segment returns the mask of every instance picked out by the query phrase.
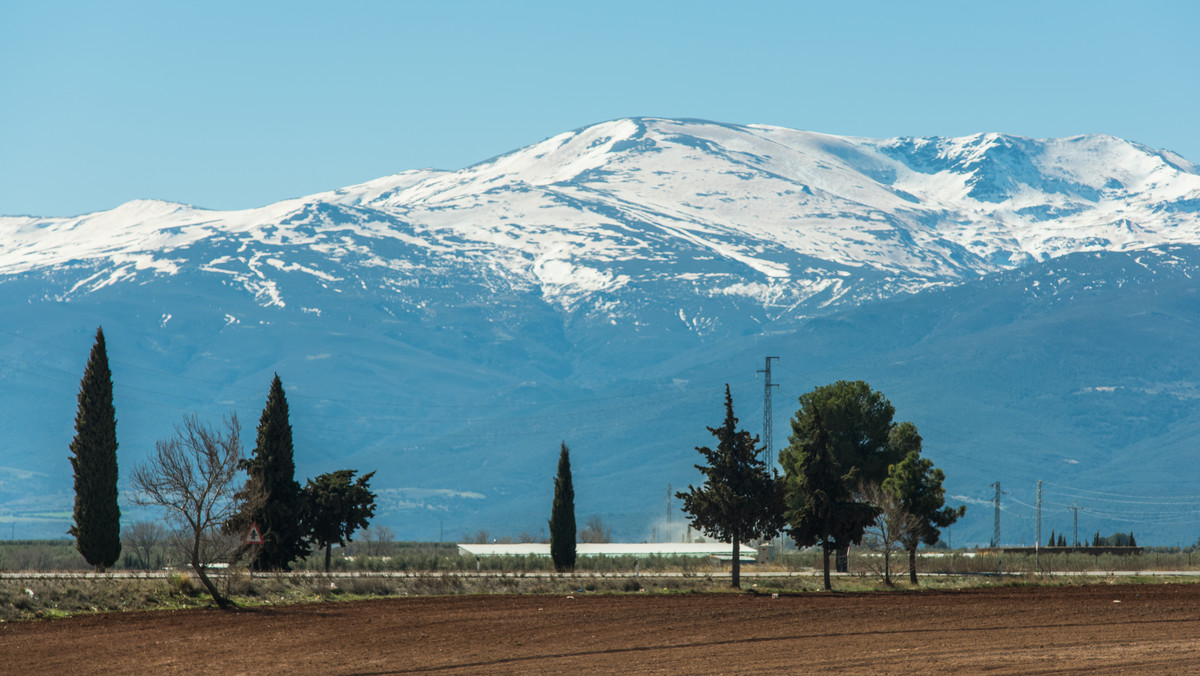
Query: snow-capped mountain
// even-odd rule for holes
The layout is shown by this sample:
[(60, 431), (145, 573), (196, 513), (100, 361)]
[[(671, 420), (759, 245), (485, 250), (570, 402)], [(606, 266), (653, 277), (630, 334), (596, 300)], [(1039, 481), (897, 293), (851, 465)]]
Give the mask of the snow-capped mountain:
[[(176, 204), (139, 200), (106, 212), (65, 219), (7, 218), (1, 220), (0, 273), (10, 274), (80, 263), (99, 263), (103, 269), (67, 291), (77, 295), (126, 278), (175, 273), (183, 266), (228, 276), (267, 305), (286, 306), (277, 276), (298, 271), (331, 288), (358, 286), (355, 277), (373, 278), (392, 288), (406, 288), (427, 265), (462, 266), (510, 288), (534, 290), (568, 313), (578, 308), (626, 319), (636, 314), (610, 297), (632, 287), (687, 287), (703, 298), (735, 298), (759, 305), (770, 320), (802, 307), (917, 290), (1079, 251), (1122, 250), (1200, 241), (1200, 169), (1180, 157), (1111, 137), (1087, 136), (1043, 141), (993, 134), (951, 139), (873, 139), (846, 138), (780, 128), (654, 119), (622, 119), (576, 130), (459, 171), (410, 171), (343, 189), (240, 212), (214, 212)], [(209, 259), (188, 253), (203, 243), (224, 253)]]
[[(763, 409), (753, 374), (767, 350), (798, 366), (777, 409), (790, 414), (795, 395), (836, 377), (863, 378), (894, 398), (901, 418), (940, 420), (944, 396), (924, 383), (929, 373), (968, 389), (974, 368), (931, 350), (979, 350), (977, 364), (1025, 372), (1002, 356), (1011, 345), (1043, 331), (1005, 337), (983, 316), (973, 325), (956, 324), (989, 302), (1028, 310), (1057, 298), (1057, 313), (1118, 307), (1169, 277), (1174, 294), (1187, 293), (1200, 239), (1200, 168), (1176, 155), (1104, 135), (1041, 140), (993, 134), (956, 138), (853, 139), (768, 126), (642, 118), (616, 120), (569, 132), (458, 171), (409, 171), (350, 187), (243, 211), (222, 212), (146, 199), (74, 218), (0, 217), (0, 304), (9, 328), (0, 333), (5, 428), (18, 431), (0, 443), (0, 494), (29, 529), (41, 513), (55, 535), (70, 488), (66, 451), (78, 379), (95, 326), (104, 323), (117, 381), (118, 407), (125, 472), (184, 411), (237, 409), (250, 427), (273, 371), (279, 371), (292, 402), (299, 469), (309, 475), (345, 466), (373, 469), (388, 501), (382, 516), (404, 537), (430, 537), (434, 517), (450, 539), (468, 530), (536, 531), (560, 439), (575, 448), (583, 501), (593, 476), (595, 512), (608, 515), (626, 537), (649, 538), (651, 516), (663, 513), (665, 484), (694, 482), (692, 451), (720, 416), (720, 384), (730, 381), (747, 429)], [(1079, 387), (1191, 390), (1185, 379), (1108, 385), (1081, 376)], [(950, 455), (946, 474), (983, 482), (970, 458)], [(909, 375), (893, 362), (902, 353), (927, 371)], [(1128, 264), (1156, 274), (1119, 283)], [(994, 378), (986, 397), (1008, 397), (1004, 378)], [(1029, 316), (1000, 312), (1008, 327), (1026, 326)], [(776, 449), (786, 436), (786, 414), (776, 414)], [(944, 437), (975, 435), (949, 420)], [(1048, 277), (1063, 260), (1072, 273)], [(940, 438), (927, 432), (927, 448), (937, 449)], [(1073, 345), (1085, 362), (1091, 344)]]

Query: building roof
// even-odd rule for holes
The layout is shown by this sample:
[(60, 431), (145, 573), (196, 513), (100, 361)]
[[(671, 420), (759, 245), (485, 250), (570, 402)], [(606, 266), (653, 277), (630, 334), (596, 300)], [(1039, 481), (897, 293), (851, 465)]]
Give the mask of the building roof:
[[(653, 555), (674, 556), (732, 556), (732, 545), (728, 543), (710, 542), (706, 543), (577, 543), (576, 548), (577, 556), (649, 556)], [(460, 543), (458, 547), (461, 554), (480, 556), (502, 556), (506, 555), (523, 556), (531, 555), (550, 556), (550, 545), (545, 543), (493, 544), (476, 544)], [(741, 558), (753, 558), (757, 556), (757, 550), (742, 544), (739, 554)]]

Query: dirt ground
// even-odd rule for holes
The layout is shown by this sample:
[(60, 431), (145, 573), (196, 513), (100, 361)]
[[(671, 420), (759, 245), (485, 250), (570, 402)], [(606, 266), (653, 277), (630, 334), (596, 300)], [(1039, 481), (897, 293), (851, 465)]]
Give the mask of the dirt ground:
[(776, 598), (738, 594), (665, 594), (524, 596), (512, 595), (412, 598), (221, 611), (167, 611), (96, 615), (0, 624), (0, 660), (6, 673), (317, 673), (360, 674), (443, 673), (764, 673), (813, 673), (833, 670), (852, 673), (979, 672), (999, 673), (1130, 672), (1186, 673), (1200, 671), (1200, 585), (1100, 585), (1073, 587), (1008, 588), (937, 592), (803, 594)]

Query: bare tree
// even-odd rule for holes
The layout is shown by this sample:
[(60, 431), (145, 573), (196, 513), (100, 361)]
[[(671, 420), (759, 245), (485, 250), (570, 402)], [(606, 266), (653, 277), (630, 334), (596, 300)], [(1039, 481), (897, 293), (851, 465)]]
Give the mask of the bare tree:
[(386, 526), (374, 526), (373, 530), (377, 544), (379, 549), (378, 554), (381, 556), (388, 556), (392, 554), (395, 537), (393, 530)]
[(147, 463), (138, 466), (133, 472), (133, 485), (138, 492), (137, 503), (165, 508), (167, 521), (179, 528), (183, 554), (202, 583), (217, 604), (223, 608), (230, 605), (206, 574), (206, 565), (231, 555), (232, 538), (222, 537), (221, 527), (235, 511), (234, 494), (238, 488), (235, 483), (241, 458), (240, 428), (235, 413), (224, 419), (224, 431), (216, 430), (201, 423), (195, 415), (186, 415), (175, 429), (175, 436), (156, 442), (156, 450)]
[(901, 549), (901, 542), (904, 537), (914, 532), (918, 525), (918, 520), (908, 513), (901, 501), (894, 493), (883, 490), (878, 483), (864, 482), (859, 484), (859, 493), (865, 501), (872, 505), (878, 510), (878, 514), (865, 533), (869, 545), (873, 545), (879, 549), (883, 558), (883, 572), (885, 584), (891, 586), (891, 555)]
[(578, 541), (584, 543), (610, 543), (612, 540), (612, 529), (597, 515), (593, 515), (588, 518), (583, 527), (579, 532)]
[(360, 539), (365, 545), (365, 554), (367, 557), (378, 556), (385, 556), (390, 554), (394, 540), (394, 533), (391, 528), (384, 526), (368, 526), (361, 529)]
[(123, 537), (127, 551), (132, 551), (136, 558), (137, 566), (142, 569), (149, 569), (152, 564), (152, 551), (157, 547), (161, 546), (166, 538), (166, 530), (158, 523), (150, 521), (137, 521), (123, 530)]

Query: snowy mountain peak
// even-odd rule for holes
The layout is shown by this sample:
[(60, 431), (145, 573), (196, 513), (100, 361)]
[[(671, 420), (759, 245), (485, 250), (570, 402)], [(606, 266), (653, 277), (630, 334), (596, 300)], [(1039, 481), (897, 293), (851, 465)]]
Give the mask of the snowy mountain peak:
[(841, 303), (917, 290), (1079, 251), (1139, 249), (1169, 243), (1200, 243), (1200, 171), (1179, 157), (1105, 135), (1042, 140), (992, 133), (955, 138), (864, 139), (773, 127), (657, 118), (627, 118), (579, 128), (457, 171), (412, 170), (332, 191), (249, 210), (221, 213), (155, 200), (137, 200), (108, 211), (66, 219), (0, 218), (0, 273), (17, 273), (58, 266), (118, 267), (140, 261), (125, 278), (190, 270), (230, 275), (265, 304), (285, 307), (281, 273), (304, 268), (332, 287), (362, 275), (346, 274), (346, 266), (368, 269), (399, 284), (417, 283), (431, 266), (449, 266), (508, 289), (532, 289), (564, 310), (610, 319), (634, 316), (635, 291), (662, 285), (715, 301), (753, 303), (768, 321)]

